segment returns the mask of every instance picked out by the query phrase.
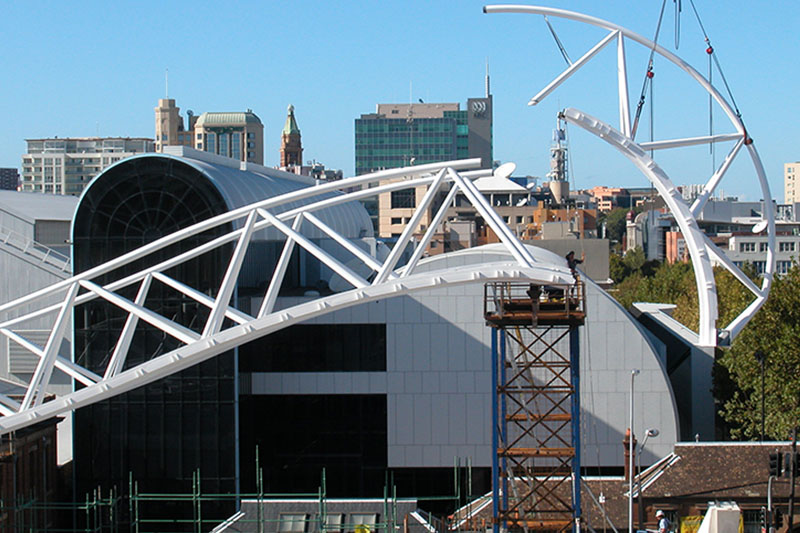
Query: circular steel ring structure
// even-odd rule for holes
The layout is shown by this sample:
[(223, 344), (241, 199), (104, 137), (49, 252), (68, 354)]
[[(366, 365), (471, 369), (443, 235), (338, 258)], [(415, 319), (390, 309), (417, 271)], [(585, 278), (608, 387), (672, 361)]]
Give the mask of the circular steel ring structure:
[[(698, 294), (699, 320), (698, 345), (707, 347), (729, 344), (765, 302), (768, 296), (775, 270), (775, 225), (771, 194), (761, 159), (740, 118), (729, 103), (711, 83), (684, 60), (650, 40), (622, 27), (604, 20), (579, 13), (539, 6), (509, 5), (493, 5), (484, 7), (485, 13), (504, 13), (531, 14), (566, 19), (594, 26), (608, 30), (608, 34), (530, 100), (529, 105), (535, 105), (556, 89), (610, 43), (616, 42), (617, 60), (619, 116), (619, 129), (571, 107), (563, 112), (563, 118), (610, 144), (634, 163), (653, 185), (670, 210), (683, 235), (693, 265)], [(658, 54), (678, 67), (702, 87), (719, 105), (735, 130), (736, 133), (638, 143), (633, 139), (628, 89), (625, 39), (638, 44)], [(747, 149), (764, 199), (763, 219), (766, 223), (768, 246), (765, 271), (760, 287), (747, 277), (698, 227), (696, 220), (744, 145)], [(700, 196), (690, 205), (685, 202), (667, 174), (646, 152), (654, 150), (670, 149), (721, 142), (736, 141), (734, 146), (723, 162), (706, 183)], [(755, 296), (747, 308), (728, 324), (717, 329), (718, 316), (716, 286), (711, 263), (712, 258), (726, 269)]]

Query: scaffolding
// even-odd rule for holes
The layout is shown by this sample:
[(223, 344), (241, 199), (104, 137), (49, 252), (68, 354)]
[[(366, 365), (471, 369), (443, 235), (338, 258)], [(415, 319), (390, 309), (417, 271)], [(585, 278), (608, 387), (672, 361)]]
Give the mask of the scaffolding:
[(492, 399), (493, 476), (493, 525), (495, 533), (501, 528), (511, 530), (564, 531), (580, 529), (580, 472), (579, 329), (585, 321), (585, 286), (579, 279), (575, 284), (546, 286), (518, 283), (488, 283), (484, 289), (484, 316), (492, 331), (492, 376), (495, 392)]
[[(257, 448), (256, 453), (256, 493), (203, 493), (200, 469), (193, 471), (191, 493), (160, 493), (140, 491), (138, 483), (130, 473), (126, 494), (112, 489), (104, 496), (98, 487), (81, 502), (64, 502), (42, 501), (32, 497), (19, 499), (14, 502), (0, 502), (0, 533), (64, 533), (68, 532), (99, 533), (231, 532), (242, 531), (257, 533), (289, 532), (324, 533), (328, 532), (391, 533), (401, 530), (409, 531), (409, 519), (426, 531), (461, 531), (465, 523), (453, 525), (446, 517), (436, 516), (417, 507), (419, 501), (449, 501), (457, 508), (462, 505), (468, 508), (472, 500), (471, 459), (454, 458), (454, 493), (439, 496), (413, 497), (398, 497), (392, 476), (388, 473), (382, 497), (345, 500), (367, 502), (374, 513), (343, 511), (336, 506), (341, 502), (328, 496), (325, 469), (321, 471), (321, 481), (316, 493), (266, 493)], [(229, 503), (237, 510), (224, 516), (209, 510), (223, 502)], [(270, 510), (270, 504), (290, 502), (288, 513)], [(176, 511), (173, 515), (165, 517), (164, 508)], [(375, 520), (361, 520), (371, 514)]]

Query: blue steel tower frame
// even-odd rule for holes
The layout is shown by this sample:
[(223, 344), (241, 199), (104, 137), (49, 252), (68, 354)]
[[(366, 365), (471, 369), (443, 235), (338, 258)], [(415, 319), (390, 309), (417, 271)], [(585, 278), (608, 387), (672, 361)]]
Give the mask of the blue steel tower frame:
[(581, 514), (580, 363), (580, 326), (584, 323), (583, 284), (563, 287), (560, 297), (539, 296), (539, 290), (530, 285), (487, 284), (487, 294), (495, 309), (484, 312), (488, 325), (492, 326), (491, 345), (493, 392), (492, 396), (493, 496), (493, 530), (497, 533), (502, 529), (515, 530), (579, 531)]

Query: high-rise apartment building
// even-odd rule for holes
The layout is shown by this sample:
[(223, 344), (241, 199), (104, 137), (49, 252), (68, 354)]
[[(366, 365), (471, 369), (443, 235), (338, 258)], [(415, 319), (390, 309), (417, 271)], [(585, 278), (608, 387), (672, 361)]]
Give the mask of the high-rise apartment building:
[(117, 137), (105, 138), (95, 137), (93, 138), (63, 138), (27, 139), (27, 151), (22, 157), (22, 191), (70, 195), (80, 195), (84, 188), (96, 175), (109, 166), (120, 160), (135, 154), (154, 151), (154, 140), (146, 138), (125, 138)]
[(0, 190), (16, 190), (19, 184), (19, 180), (20, 176), (17, 168), (0, 168)]
[(798, 173), (800, 173), (800, 162), (784, 163), (784, 178), (785, 200), (786, 205), (800, 202), (800, 189), (798, 189)]
[(156, 151), (162, 153), (165, 146), (186, 146), (243, 161), (263, 165), (263, 123), (250, 109), (244, 112), (207, 112), (197, 116), (191, 111), (187, 111), (188, 123), (186, 127), (174, 99), (159, 99), (155, 112)]

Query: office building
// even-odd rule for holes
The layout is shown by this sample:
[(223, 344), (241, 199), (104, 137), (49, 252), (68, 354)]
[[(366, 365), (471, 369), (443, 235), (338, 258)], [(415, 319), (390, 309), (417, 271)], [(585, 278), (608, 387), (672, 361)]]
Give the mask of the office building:
[[(484, 168), (492, 168), (492, 98), (488, 91), (485, 98), (469, 98), (465, 109), (461, 109), (460, 103), (434, 103), (378, 104), (375, 113), (361, 115), (355, 122), (355, 171), (357, 175), (384, 169), (443, 161), (479, 157)], [(416, 190), (402, 191), (384, 195), (377, 201), (366, 201), (365, 205), (381, 237), (390, 238), (394, 233), (392, 220), (403, 222), (407, 217), (404, 213), (416, 205), (416, 200), (424, 196), (426, 188), (421, 187)], [(428, 212), (425, 217), (426, 221), (432, 215)]]
[(0, 168), (0, 190), (17, 190), (19, 184), (19, 180), (20, 176), (17, 168)]
[(409, 165), (475, 157), (481, 157), (484, 169), (492, 166), (492, 96), (468, 99), (465, 110), (457, 103), (434, 103), (378, 104), (375, 113), (364, 114), (355, 121), (355, 170), (357, 175), (382, 169), (393, 168)]
[(184, 146), (245, 162), (250, 162), (263, 165), (263, 125), (260, 119), (249, 109), (244, 112), (206, 112), (196, 116), (191, 110), (187, 111), (187, 122), (186, 126), (174, 99), (160, 99), (155, 111), (156, 152), (164, 152), (167, 146)]
[(101, 171), (120, 160), (132, 155), (154, 151), (154, 143), (152, 139), (144, 138), (101, 137), (81, 138), (56, 138), (27, 139), (27, 151), (22, 157), (22, 191), (67, 195), (80, 195), (87, 184)]

